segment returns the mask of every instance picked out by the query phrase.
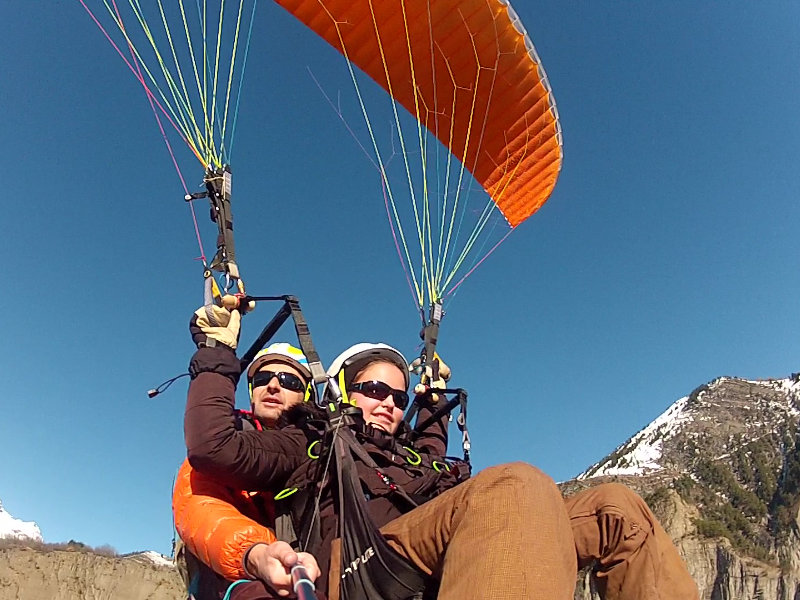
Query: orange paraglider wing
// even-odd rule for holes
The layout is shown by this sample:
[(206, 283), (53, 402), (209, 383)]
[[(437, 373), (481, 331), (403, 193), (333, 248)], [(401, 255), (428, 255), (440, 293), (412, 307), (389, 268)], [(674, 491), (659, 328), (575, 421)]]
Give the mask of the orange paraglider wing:
[(486, 191), (513, 228), (537, 211), (549, 197), (559, 173), (562, 159), (561, 132), (553, 95), (535, 50), (509, 3), (499, 0), (275, 0), (379, 84), (441, 141), (469, 170)]

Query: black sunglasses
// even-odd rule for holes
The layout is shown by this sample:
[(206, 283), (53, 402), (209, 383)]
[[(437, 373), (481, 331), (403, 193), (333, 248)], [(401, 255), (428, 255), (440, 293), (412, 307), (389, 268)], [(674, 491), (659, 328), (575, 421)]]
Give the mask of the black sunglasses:
[(394, 389), (384, 382), (378, 381), (368, 381), (352, 384), (348, 391), (357, 391), (370, 398), (381, 401), (391, 395), (395, 406), (402, 410), (408, 406), (409, 402), (409, 394), (403, 390)]
[(285, 372), (275, 372), (267, 370), (262, 370), (255, 373), (252, 379), (252, 387), (254, 388), (267, 385), (273, 378), (277, 378), (280, 387), (291, 391), (300, 392), (305, 389), (305, 384), (301, 378), (291, 373)]

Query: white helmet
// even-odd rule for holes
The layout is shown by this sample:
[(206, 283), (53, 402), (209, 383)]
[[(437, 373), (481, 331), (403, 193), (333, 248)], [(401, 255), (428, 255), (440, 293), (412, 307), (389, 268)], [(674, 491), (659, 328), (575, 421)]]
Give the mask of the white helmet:
[[(408, 388), (410, 380), (408, 363), (400, 352), (387, 344), (379, 343), (360, 343), (352, 346), (344, 351), (334, 359), (327, 371), (327, 375), (336, 381), (345, 401), (347, 402), (346, 389), (361, 369), (369, 363), (379, 360), (383, 360), (397, 366), (403, 374), (406, 389)], [(327, 396), (327, 392), (322, 395)]]

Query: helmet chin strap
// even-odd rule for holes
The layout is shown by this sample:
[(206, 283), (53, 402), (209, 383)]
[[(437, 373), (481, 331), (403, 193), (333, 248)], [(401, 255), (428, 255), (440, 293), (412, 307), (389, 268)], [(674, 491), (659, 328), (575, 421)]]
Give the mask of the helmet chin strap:
[(350, 400), (346, 387), (346, 384), (344, 376), (345, 371), (344, 366), (339, 372), (337, 377), (341, 398), (341, 402), (354, 405), (355, 407), (355, 402)]

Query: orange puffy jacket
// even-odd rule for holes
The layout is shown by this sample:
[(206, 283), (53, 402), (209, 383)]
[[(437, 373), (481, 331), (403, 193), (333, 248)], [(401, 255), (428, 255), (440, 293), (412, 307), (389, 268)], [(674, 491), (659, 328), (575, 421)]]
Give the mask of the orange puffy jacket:
[(261, 523), (274, 523), (272, 497), (264, 493), (252, 493), (234, 490), (219, 483), (211, 478), (193, 470), (186, 459), (179, 469), (173, 493), (173, 513), (177, 532), (190, 552), (220, 575), (229, 580), (249, 578), (244, 569), (243, 560), (248, 549), (257, 543), (271, 543), (276, 540), (273, 530)]

